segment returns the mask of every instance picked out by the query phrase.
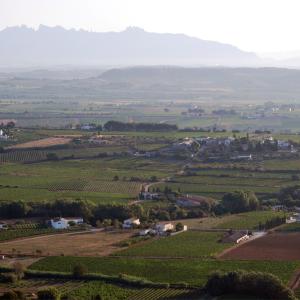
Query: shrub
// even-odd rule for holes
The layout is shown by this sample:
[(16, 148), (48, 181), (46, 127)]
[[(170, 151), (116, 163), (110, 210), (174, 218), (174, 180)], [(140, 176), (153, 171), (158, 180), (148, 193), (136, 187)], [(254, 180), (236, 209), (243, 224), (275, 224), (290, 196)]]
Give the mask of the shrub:
[(19, 262), (15, 262), (13, 265), (13, 269), (15, 274), (19, 280), (22, 279), (23, 275), (24, 275), (25, 267)]
[(60, 299), (60, 295), (57, 289), (53, 288), (48, 288), (50, 289), (46, 289), (38, 291), (37, 296), (38, 296), (38, 300), (58, 300)]
[(178, 231), (182, 231), (184, 228), (183, 224), (179, 222), (180, 223), (177, 223), (175, 228), (177, 232)]
[(18, 281), (18, 277), (14, 274), (12, 273), (9, 273), (5, 274), (1, 274), (0, 277), (0, 282), (7, 283), (16, 283)]
[(277, 277), (269, 273), (255, 272), (235, 271), (226, 273), (216, 272), (211, 275), (205, 287), (206, 291), (213, 296), (219, 296), (227, 294), (231, 294), (250, 295), (261, 298), (268, 299), (294, 300), (296, 299), (292, 291), (285, 286)]
[(85, 275), (88, 271), (86, 266), (81, 264), (77, 264), (79, 265), (75, 265), (73, 269), (73, 275), (75, 278), (79, 278)]

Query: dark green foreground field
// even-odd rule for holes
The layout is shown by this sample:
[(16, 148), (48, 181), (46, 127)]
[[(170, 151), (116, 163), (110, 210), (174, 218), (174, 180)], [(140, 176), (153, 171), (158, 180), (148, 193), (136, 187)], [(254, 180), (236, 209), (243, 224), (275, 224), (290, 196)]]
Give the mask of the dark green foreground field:
[(248, 261), (227, 261), (213, 260), (187, 259), (155, 259), (133, 258), (117, 258), (105, 257), (101, 258), (79, 257), (49, 257), (33, 264), (30, 269), (35, 270), (48, 271), (71, 272), (74, 266), (79, 263), (84, 264), (91, 273), (100, 273), (110, 275), (116, 275), (123, 273), (144, 278), (156, 282), (180, 283), (185, 282), (192, 285), (203, 286), (207, 280), (210, 273), (216, 270), (231, 271), (242, 269), (249, 271), (255, 271), (268, 272), (277, 276), (287, 283), (296, 269), (300, 267), (300, 262)]

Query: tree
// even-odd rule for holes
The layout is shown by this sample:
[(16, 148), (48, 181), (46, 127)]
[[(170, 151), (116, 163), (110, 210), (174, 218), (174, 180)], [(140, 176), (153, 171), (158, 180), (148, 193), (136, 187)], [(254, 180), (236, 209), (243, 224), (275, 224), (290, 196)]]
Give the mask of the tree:
[(225, 210), (226, 211), (232, 213), (238, 213), (257, 209), (259, 205), (259, 203), (254, 193), (250, 192), (240, 191), (236, 191), (234, 192), (228, 193), (223, 196), (221, 203)]
[(57, 289), (53, 288), (49, 288), (47, 289), (46, 289), (38, 291), (37, 296), (38, 296), (38, 300), (58, 300), (60, 299), (60, 295)]
[(86, 266), (82, 264), (78, 264), (74, 266), (73, 271), (73, 273), (72, 271), (74, 277), (76, 278), (80, 278), (85, 275), (88, 271)]
[(184, 228), (183, 224), (180, 222), (176, 224), (175, 228), (177, 232), (180, 231), (182, 231)]
[(254, 296), (255, 298), (272, 299), (292, 300), (296, 300), (296, 298), (291, 290), (286, 287), (277, 277), (269, 273), (255, 272), (237, 271), (225, 273), (219, 271), (212, 274), (209, 279), (204, 289), (212, 296), (219, 296), (228, 294), (233, 295), (237, 294), (247, 296)]
[(118, 181), (119, 180), (119, 176), (117, 175), (116, 174), (113, 178), (114, 181)]

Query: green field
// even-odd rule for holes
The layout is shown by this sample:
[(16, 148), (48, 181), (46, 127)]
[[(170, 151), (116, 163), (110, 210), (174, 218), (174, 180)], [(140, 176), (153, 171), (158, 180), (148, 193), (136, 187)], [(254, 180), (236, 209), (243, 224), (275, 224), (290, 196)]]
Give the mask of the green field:
[(145, 242), (144, 243), (135, 245), (123, 251), (116, 252), (115, 255), (151, 257), (190, 257), (207, 258), (212, 257), (223, 250), (231, 246), (232, 245), (219, 242), (223, 235), (222, 233), (210, 232), (200, 232), (190, 231), (174, 235), (176, 236), (163, 237)]
[(165, 282), (174, 283), (185, 282), (194, 285), (204, 286), (210, 273), (217, 270), (228, 271), (233, 271), (239, 269), (243, 269), (249, 271), (255, 271), (268, 272), (277, 276), (287, 283), (296, 269), (300, 267), (300, 262), (270, 261), (230, 261), (210, 260), (184, 259), (153, 259), (131, 258), (111, 258), (105, 257), (101, 258), (75, 257), (47, 257), (33, 264), (30, 268), (36, 270), (50, 271), (71, 272), (74, 266), (79, 263), (86, 265), (89, 271), (93, 273), (100, 273), (110, 275), (116, 275), (123, 273), (144, 278), (156, 282)]
[(277, 230), (277, 231), (286, 232), (299, 232), (300, 230), (300, 223), (297, 222), (297, 223), (286, 224), (282, 226), (280, 226)]
[(215, 226), (215, 228), (224, 229), (247, 229), (249, 230), (258, 229), (259, 222), (260, 223), (264, 224), (267, 220), (269, 220), (274, 217), (283, 217), (285, 214), (282, 212), (276, 212), (269, 210), (267, 211), (257, 211), (233, 215), (226, 217), (224, 217), (224, 220)]
[[(2, 165), (0, 172), (0, 200), (12, 200), (41, 201), (61, 199), (76, 199), (91, 200), (98, 203), (125, 203), (129, 200), (136, 199), (142, 183), (149, 181), (152, 176), (162, 178), (176, 171), (179, 167), (176, 163), (172, 164), (157, 161), (138, 158), (107, 158), (55, 161), (30, 164), (11, 163)], [(114, 176), (118, 176), (119, 180), (114, 180)]]

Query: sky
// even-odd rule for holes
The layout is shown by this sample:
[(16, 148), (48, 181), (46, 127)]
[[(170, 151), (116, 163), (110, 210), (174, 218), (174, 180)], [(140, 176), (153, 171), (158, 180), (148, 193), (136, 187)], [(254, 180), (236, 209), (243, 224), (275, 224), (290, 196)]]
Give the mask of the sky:
[(272, 52), (285, 52), (278, 55), (289, 55), (290, 51), (300, 51), (300, 40), (299, 36), (300, 20), (299, 16), (300, 6), (300, 0), (0, 0), (0, 29), (10, 26), (23, 25), (36, 28), (41, 24), (52, 26), (60, 25), (66, 28), (84, 29), (97, 32), (110, 31), (121, 31), (130, 26), (137, 26), (151, 32), (183, 33), (191, 36), (232, 44), (244, 50), (260, 53), (265, 53), (270, 56), (277, 56)]

